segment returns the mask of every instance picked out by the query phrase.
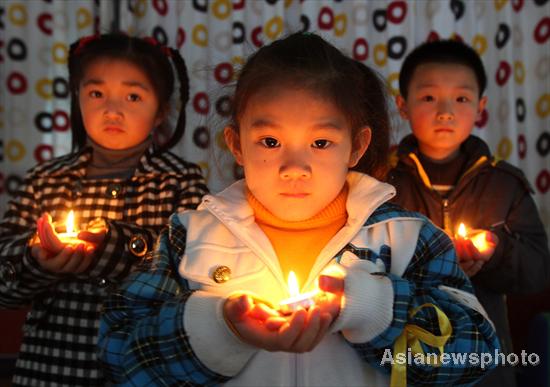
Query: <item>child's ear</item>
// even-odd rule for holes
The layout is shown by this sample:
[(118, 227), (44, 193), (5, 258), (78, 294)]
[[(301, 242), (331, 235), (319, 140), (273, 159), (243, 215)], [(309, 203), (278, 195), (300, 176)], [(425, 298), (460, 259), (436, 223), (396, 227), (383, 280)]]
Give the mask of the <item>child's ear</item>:
[(408, 115), (407, 110), (406, 101), (400, 94), (396, 96), (395, 101), (399, 112), (402, 119), (408, 120)]
[(240, 141), (240, 137), (237, 129), (231, 126), (226, 126), (224, 129), (224, 135), (225, 141), (229, 149), (233, 155), (236, 161), (239, 165), (243, 166), (243, 162), (242, 151)]
[(487, 103), (487, 96), (483, 96), (479, 101), (478, 105), (477, 120), (479, 120), (481, 119), (481, 115), (485, 108)]
[(360, 130), (355, 137), (353, 143), (353, 147), (348, 166), (350, 168), (354, 167), (359, 161), (366, 151), (370, 144), (371, 138), (371, 130), (369, 127), (365, 127)]
[(154, 122), (154, 128), (156, 128), (163, 122), (164, 118), (161, 116), (157, 116), (157, 117)]
[(160, 109), (158, 111), (154, 122), (154, 126), (155, 128), (157, 127), (164, 121), (168, 114), (168, 107), (164, 107), (166, 108)]

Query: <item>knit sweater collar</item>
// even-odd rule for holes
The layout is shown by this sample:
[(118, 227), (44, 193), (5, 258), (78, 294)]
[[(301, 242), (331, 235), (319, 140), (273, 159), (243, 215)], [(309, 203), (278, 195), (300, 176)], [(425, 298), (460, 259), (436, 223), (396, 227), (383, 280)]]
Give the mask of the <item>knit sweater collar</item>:
[(302, 221), (287, 221), (279, 218), (274, 215), (260, 203), (248, 189), (246, 189), (246, 197), (248, 202), (252, 208), (257, 222), (281, 229), (296, 230), (306, 230), (324, 227), (337, 221), (347, 217), (346, 206), (348, 191), (348, 184), (346, 183), (336, 198), (317, 214), (310, 218)]
[(87, 166), (87, 175), (90, 177), (112, 177), (120, 175), (119, 177), (126, 175), (131, 176), (138, 165), (142, 156), (152, 142), (152, 138), (150, 135), (145, 141), (130, 148), (118, 150), (105, 148), (88, 137), (87, 141), (87, 145), (93, 149), (92, 158), (90, 162)]

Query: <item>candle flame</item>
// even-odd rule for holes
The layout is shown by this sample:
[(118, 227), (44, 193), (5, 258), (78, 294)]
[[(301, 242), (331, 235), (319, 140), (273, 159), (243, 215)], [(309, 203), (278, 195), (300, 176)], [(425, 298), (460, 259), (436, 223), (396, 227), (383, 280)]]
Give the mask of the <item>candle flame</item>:
[(479, 252), (484, 252), (488, 250), (490, 246), (486, 239), (486, 232), (479, 232), (469, 236), (468, 235), (467, 229), (464, 223), (460, 223), (457, 234), (460, 237), (464, 239), (469, 238), (472, 242), (472, 243)]
[(464, 223), (460, 223), (458, 230), (458, 235), (463, 238), (466, 238), (467, 236), (466, 225), (465, 227)]
[(72, 233), (74, 230), (74, 211), (72, 210), (68, 213), (66, 221), (66, 232), (68, 233)]
[(484, 232), (480, 232), (471, 238), (472, 242), (478, 251), (482, 253), (488, 250), (489, 250), (490, 246), (486, 239), (486, 233)]
[(295, 297), (299, 295), (299, 288), (297, 278), (294, 272), (292, 271), (291, 270), (288, 276), (288, 286), (291, 297)]

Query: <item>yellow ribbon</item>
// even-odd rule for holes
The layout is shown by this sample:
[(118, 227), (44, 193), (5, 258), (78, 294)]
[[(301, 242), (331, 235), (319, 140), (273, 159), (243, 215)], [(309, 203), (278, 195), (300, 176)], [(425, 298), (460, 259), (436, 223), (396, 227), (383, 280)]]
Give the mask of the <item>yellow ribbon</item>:
[[(426, 303), (414, 309), (409, 314), (410, 319), (422, 309), (426, 307), (433, 307), (437, 313), (439, 328), (442, 335), (438, 336), (416, 325), (410, 324), (406, 324), (403, 332), (397, 339), (393, 347), (394, 363), (392, 366), (390, 386), (395, 387), (405, 387), (407, 384), (407, 378), (406, 373), (407, 369), (407, 349), (410, 348), (412, 354), (420, 354), (426, 356), (422, 349), (421, 342), (430, 346), (438, 348), (440, 352), (440, 357), (444, 352), (444, 346), (452, 333), (452, 327), (448, 318), (438, 307), (430, 303)], [(394, 360), (399, 354), (401, 359), (406, 359), (404, 362)], [(436, 358), (435, 366), (440, 366), (439, 358)]]

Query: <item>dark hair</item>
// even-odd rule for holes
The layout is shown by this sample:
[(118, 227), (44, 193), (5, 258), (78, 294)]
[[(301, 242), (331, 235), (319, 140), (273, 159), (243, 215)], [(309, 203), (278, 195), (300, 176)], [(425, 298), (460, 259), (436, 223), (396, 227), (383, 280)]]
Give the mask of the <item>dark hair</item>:
[(479, 97), (482, 96), (487, 84), (487, 79), (483, 64), (477, 52), (471, 47), (461, 41), (453, 40), (438, 40), (423, 43), (410, 52), (405, 59), (402, 65), (399, 76), (399, 86), (400, 92), (403, 98), (407, 98), (409, 84), (416, 69), (420, 65), (428, 63), (449, 64), (460, 64), (468, 67), (474, 72), (479, 88)]
[(386, 169), (389, 144), (389, 132), (390, 128), (385, 87), (379, 76), (373, 70), (362, 64), (351, 59), (319, 36), (311, 33), (296, 33), (261, 48), (249, 58), (240, 73), (233, 100), (232, 125), (235, 130), (239, 130), (239, 120), (246, 108), (248, 102), (255, 94), (272, 87), (285, 87), (309, 90), (326, 98), (336, 106), (347, 118), (352, 131), (352, 136), (355, 146), (359, 130), (366, 126), (370, 127), (372, 134), (371, 144), (356, 169), (378, 178), (382, 177)]
[(161, 45), (154, 38), (138, 38), (119, 33), (86, 36), (71, 44), (68, 61), (69, 73), (69, 85), (71, 92), (71, 111), (72, 143), (73, 151), (80, 149), (85, 145), (87, 136), (83, 123), (79, 102), (78, 93), (79, 87), (88, 66), (95, 61), (102, 58), (109, 58), (125, 60), (140, 68), (150, 80), (159, 101), (159, 110), (165, 117), (161, 130), (169, 132), (166, 118), (174, 88), (174, 73), (169, 58), (171, 58), (178, 76), (180, 85), (180, 96), (181, 106), (176, 126), (170, 138), (157, 149), (158, 153), (169, 149), (179, 141), (184, 133), (186, 120), (185, 113), (185, 107), (189, 99), (189, 81), (185, 63), (178, 51)]

